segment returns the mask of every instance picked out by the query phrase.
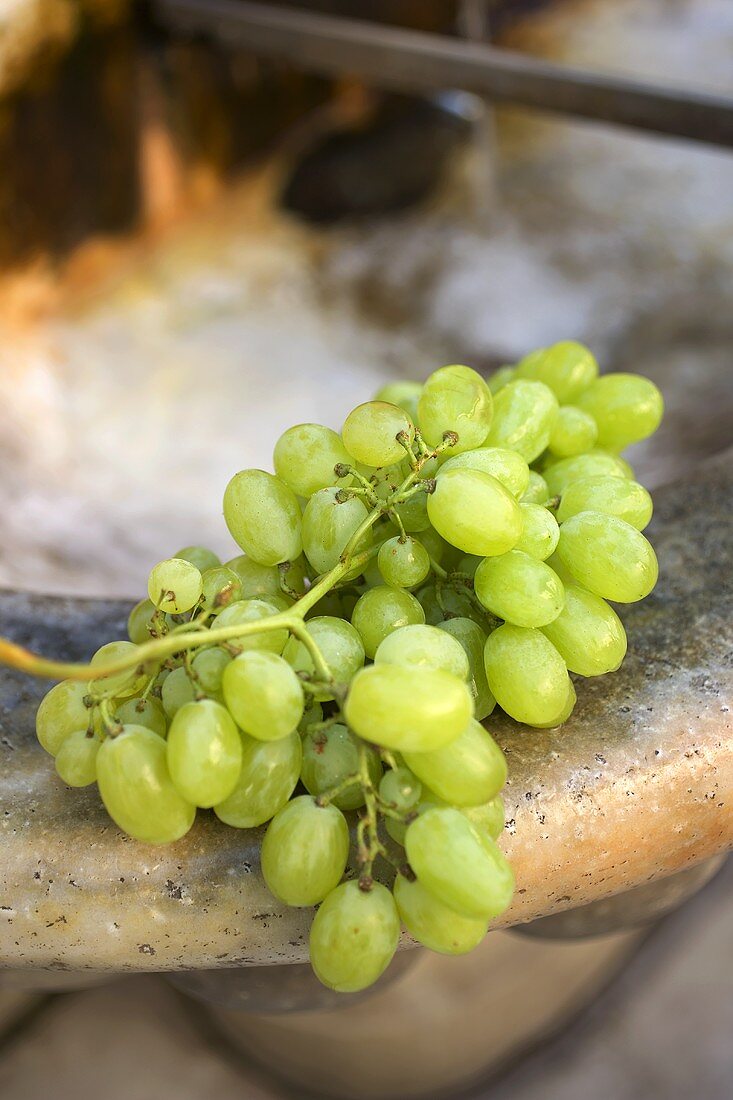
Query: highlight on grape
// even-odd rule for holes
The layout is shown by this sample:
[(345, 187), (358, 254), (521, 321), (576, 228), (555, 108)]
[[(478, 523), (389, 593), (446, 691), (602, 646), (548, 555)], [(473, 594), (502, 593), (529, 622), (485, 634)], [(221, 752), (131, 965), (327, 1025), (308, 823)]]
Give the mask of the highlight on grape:
[(186, 547), (151, 569), (147, 595), (129, 614), (128, 639), (109, 641), (86, 666), (49, 661), (1, 641), (0, 658), (30, 673), (60, 680), (37, 709), (37, 737), (70, 788), (97, 784), (105, 808), (119, 828), (147, 845), (173, 843), (189, 831), (199, 810), (209, 810), (234, 829), (267, 825), (261, 852), (261, 869), (272, 895), (288, 906), (317, 907), (310, 935), (310, 957), (319, 980), (336, 991), (359, 991), (380, 978), (397, 948), (401, 927), (431, 950), (457, 955), (474, 948), (511, 901), (515, 879), (496, 841), (503, 828), (506, 761), (489, 728), (495, 706), (529, 727), (556, 727), (570, 719), (580, 678), (614, 672), (625, 656), (627, 640), (614, 604), (640, 601), (654, 588), (658, 571), (654, 550), (642, 533), (652, 515), (652, 501), (619, 451), (654, 432), (662, 418), (662, 397), (650, 380), (627, 373), (600, 375), (591, 351), (569, 340), (534, 352), (486, 381), (466, 365), (444, 366), (423, 383), (395, 381), (349, 413), (340, 434), (316, 423), (293, 426), (275, 443), (273, 473), (252, 469), (235, 473), (224, 493), (224, 520), (241, 553), (225, 563), (203, 546)]

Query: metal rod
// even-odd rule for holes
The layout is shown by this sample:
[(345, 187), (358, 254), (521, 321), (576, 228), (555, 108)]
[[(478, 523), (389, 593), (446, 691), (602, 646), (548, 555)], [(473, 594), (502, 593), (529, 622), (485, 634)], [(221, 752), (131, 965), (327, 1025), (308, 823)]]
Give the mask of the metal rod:
[(160, 20), (186, 31), (211, 35), (226, 43), (266, 57), (288, 60), (304, 69), (326, 74), (347, 72), (362, 76), (384, 87), (412, 91), (460, 88), (493, 100), (733, 148), (733, 98), (631, 80), (626, 77), (559, 66), (540, 59), (466, 40), (291, 8), (252, 3), (247, 0), (151, 0)]

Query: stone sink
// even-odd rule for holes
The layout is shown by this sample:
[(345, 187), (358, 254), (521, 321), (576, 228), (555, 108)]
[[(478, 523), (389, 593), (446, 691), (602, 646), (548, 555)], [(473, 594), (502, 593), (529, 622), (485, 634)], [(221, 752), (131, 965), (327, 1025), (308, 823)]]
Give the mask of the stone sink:
[[(507, 818), (502, 844), (516, 871), (517, 895), (497, 927), (523, 924), (597, 902), (710, 860), (733, 846), (732, 634), (733, 598), (730, 580), (733, 502), (733, 452), (727, 451), (697, 466), (688, 476), (658, 491), (650, 534), (660, 558), (660, 585), (646, 602), (623, 609), (630, 640), (629, 655), (619, 673), (580, 684), (577, 709), (565, 727), (548, 731), (529, 730), (501, 716), (487, 721), (508, 757)], [(106, 815), (95, 789), (69, 791), (34, 736), (34, 710), (47, 685), (0, 669), (0, 967), (106, 971), (189, 970), (304, 962), (312, 912), (281, 907), (267, 892), (258, 862), (262, 830), (240, 831), (225, 827), (209, 812), (201, 812), (189, 835), (171, 847), (146, 847), (121, 834)], [(45, 597), (7, 592), (0, 594), (2, 633), (31, 648), (68, 659), (85, 659), (105, 640), (123, 636), (128, 602)]]

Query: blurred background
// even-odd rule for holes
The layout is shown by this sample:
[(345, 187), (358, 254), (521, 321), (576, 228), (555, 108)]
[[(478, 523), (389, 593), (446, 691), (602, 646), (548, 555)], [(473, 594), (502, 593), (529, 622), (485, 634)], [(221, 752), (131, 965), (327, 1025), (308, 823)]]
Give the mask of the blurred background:
[[(233, 554), (221, 517), (221, 491), (234, 470), (269, 465), (273, 440), (293, 422), (316, 420), (338, 428), (348, 410), (393, 376), (419, 378), (450, 361), (487, 371), (552, 341), (573, 337), (590, 344), (605, 369), (638, 370), (662, 386), (669, 411), (661, 431), (632, 457), (642, 482), (660, 487), (731, 443), (733, 403), (733, 157), (727, 150), (490, 104), (451, 87), (428, 97), (389, 93), (348, 73), (329, 79), (181, 30), (149, 5), (120, 0), (0, 0), (0, 586), (44, 592), (139, 598), (151, 563), (192, 542)], [(38, 984), (0, 975), (0, 1088), (6, 1100), (55, 1097), (228, 1097), (469, 1095), (507, 1098), (728, 1098), (733, 1092), (733, 877), (728, 866), (685, 906), (656, 924), (588, 939), (556, 941), (495, 932), (476, 957), (448, 961), (415, 953), (414, 966), (373, 997), (338, 1011), (250, 1016), (189, 998), (159, 977), (137, 977), (85, 988), (76, 975)], [(299, 7), (486, 41), (563, 64), (663, 81), (678, 88), (733, 93), (733, 4), (726, 0), (319, 0)]]

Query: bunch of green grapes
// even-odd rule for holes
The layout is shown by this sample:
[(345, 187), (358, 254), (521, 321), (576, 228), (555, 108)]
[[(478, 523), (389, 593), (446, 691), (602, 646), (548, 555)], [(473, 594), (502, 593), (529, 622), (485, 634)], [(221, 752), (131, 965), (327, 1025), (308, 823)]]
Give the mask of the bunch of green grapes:
[(112, 641), (48, 693), (37, 712), (37, 736), (70, 787), (96, 783), (107, 812), (121, 829), (142, 842), (163, 845), (183, 837), (202, 808), (236, 829), (267, 825), (261, 852), (262, 873), (274, 896), (289, 906), (317, 907), (309, 940), (313, 968), (325, 985), (344, 992), (363, 989), (381, 976), (396, 950), (401, 923), (413, 938), (435, 951), (458, 954), (473, 949), (513, 897), (513, 874), (496, 841), (504, 826), (505, 757), (484, 725), (497, 705), (518, 722), (541, 729), (566, 722), (577, 698), (572, 676), (598, 676), (618, 669), (627, 648), (624, 628), (611, 604), (638, 601), (651, 591), (658, 575), (654, 551), (642, 533), (652, 514), (652, 500), (618, 452), (655, 431), (662, 417), (662, 396), (649, 380), (625, 373), (600, 376), (588, 349), (567, 341), (533, 353), (488, 381), (464, 365), (441, 368), (423, 383), (393, 382), (348, 415), (340, 434), (322, 425), (301, 424), (284, 432), (274, 447), (273, 473), (252, 469), (235, 474), (224, 492), (224, 519), (241, 553), (224, 564), (208, 549), (190, 546), (152, 568), (147, 597), (129, 614), (129, 640)]

